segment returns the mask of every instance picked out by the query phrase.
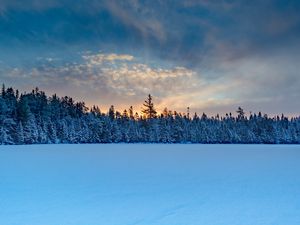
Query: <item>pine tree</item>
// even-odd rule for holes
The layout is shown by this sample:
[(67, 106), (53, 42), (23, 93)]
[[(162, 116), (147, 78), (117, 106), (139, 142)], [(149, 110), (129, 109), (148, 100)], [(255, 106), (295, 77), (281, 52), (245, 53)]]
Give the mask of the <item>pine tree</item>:
[(115, 119), (115, 110), (113, 105), (111, 105), (111, 107), (109, 109), (108, 115), (111, 120)]
[(133, 106), (130, 106), (129, 111), (129, 117), (132, 121), (134, 119), (134, 115)]
[(24, 140), (25, 144), (32, 144), (39, 143), (38, 140), (39, 135), (38, 130), (38, 129), (34, 115), (30, 113), (27, 122), (25, 123), (24, 130)]
[(240, 107), (239, 106), (237, 111), (236, 111), (238, 114), (238, 119), (244, 119), (245, 114), (243, 109)]
[(24, 144), (24, 133), (23, 126), (21, 121), (19, 121), (16, 134), (17, 134), (17, 138), (16, 136), (17, 140), (16, 143), (19, 144)]
[(6, 84), (2, 84), (1, 96), (4, 97), (5, 97), (6, 90), (5, 85)]
[(56, 144), (59, 143), (59, 139), (57, 137), (57, 132), (56, 127), (52, 121), (48, 121), (50, 122), (46, 124), (47, 128), (47, 132), (49, 137), (49, 142), (52, 143)]
[(9, 145), (14, 144), (13, 140), (10, 134), (9, 135), (9, 130), (7, 128), (3, 127), (1, 127), (0, 130), (0, 144), (5, 145)]
[(28, 121), (30, 113), (31, 113), (30, 110), (28, 103), (28, 101), (26, 97), (22, 96), (21, 97), (21, 98), (18, 104), (17, 109), (18, 120), (22, 121), (22, 123), (26, 123)]
[(145, 118), (150, 119), (156, 118), (156, 115), (157, 113), (154, 107), (154, 105), (152, 101), (152, 97), (149, 93), (147, 100), (146, 99), (143, 105), (145, 107), (142, 110), (143, 115), (144, 113)]
[(113, 124), (112, 125), (111, 134), (112, 142), (117, 143), (119, 143), (122, 139), (122, 134), (120, 130), (119, 124), (115, 121), (111, 123)]

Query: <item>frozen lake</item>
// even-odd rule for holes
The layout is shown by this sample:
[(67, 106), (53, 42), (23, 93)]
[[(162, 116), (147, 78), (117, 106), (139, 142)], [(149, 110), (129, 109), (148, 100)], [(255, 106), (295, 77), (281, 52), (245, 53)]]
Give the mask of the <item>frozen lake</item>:
[(0, 225), (7, 225), (296, 225), (300, 224), (300, 146), (292, 145), (148, 145), (135, 144), (131, 145), (117, 144), (115, 145), (46, 145), (24, 146), (0, 146)]

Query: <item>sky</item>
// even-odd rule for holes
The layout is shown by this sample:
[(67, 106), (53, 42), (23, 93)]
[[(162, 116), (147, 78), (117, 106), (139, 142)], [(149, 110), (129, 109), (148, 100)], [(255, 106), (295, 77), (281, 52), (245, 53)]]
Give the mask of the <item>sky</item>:
[(300, 95), (300, 0), (255, 0), (251, 1), (223, 0), (130, 0), (124, 1), (106, 0), (0, 0), (0, 81), (21, 91), (28, 91), (37, 86), (50, 95), (56, 93), (61, 96), (69, 95), (78, 101), (84, 101), (90, 106), (96, 103), (104, 112), (112, 103), (118, 109), (123, 109), (133, 105), (138, 112), (144, 100), (149, 93), (153, 95), (155, 104), (158, 110), (168, 107), (169, 109), (185, 112), (188, 106), (194, 112), (211, 114), (233, 112), (239, 106), (243, 107), (247, 113), (262, 111), (269, 114), (299, 115), (300, 109), (299, 99)]

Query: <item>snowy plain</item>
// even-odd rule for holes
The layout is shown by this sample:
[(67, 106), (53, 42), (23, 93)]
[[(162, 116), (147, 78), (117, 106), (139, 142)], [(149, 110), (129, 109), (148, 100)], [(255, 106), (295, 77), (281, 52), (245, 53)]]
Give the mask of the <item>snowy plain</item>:
[(43, 145), (21, 146), (0, 146), (0, 225), (6, 225), (296, 225), (300, 224), (300, 145), (195, 145), (123, 144), (93, 145)]

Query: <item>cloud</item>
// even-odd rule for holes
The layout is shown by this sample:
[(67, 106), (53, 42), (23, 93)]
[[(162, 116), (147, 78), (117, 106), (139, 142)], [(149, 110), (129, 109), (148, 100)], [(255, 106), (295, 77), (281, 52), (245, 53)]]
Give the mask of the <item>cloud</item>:
[(161, 22), (155, 18), (155, 15), (149, 13), (149, 11), (143, 10), (141, 4), (140, 6), (139, 1), (129, 1), (125, 4), (119, 1), (112, 0), (106, 2), (106, 6), (108, 10), (112, 13), (114, 17), (119, 18), (120, 22), (124, 24), (137, 30), (145, 40), (146, 39), (154, 38), (162, 42), (166, 40), (166, 35), (165, 30)]
[(104, 63), (105, 62), (113, 63), (116, 61), (131, 61), (135, 58), (131, 55), (121, 54), (101, 54), (102, 53), (98, 54), (86, 55), (81, 56), (89, 63), (87, 64), (94, 65), (100, 65)]
[(259, 55), (227, 61), (218, 64), (213, 71), (201, 72), (178, 66), (164, 67), (154, 66), (146, 63), (140, 58), (127, 54), (105, 53), (83, 53), (80, 61), (69, 63), (63, 63), (57, 58), (38, 58), (36, 67), (28, 68), (2, 68), (1, 75), (4, 81), (25, 89), (37, 86), (51, 93), (57, 92), (61, 96), (68, 95), (73, 96), (77, 100), (85, 100), (89, 105), (97, 104), (106, 109), (112, 104), (121, 109), (134, 105), (138, 110), (145, 97), (150, 93), (154, 96), (157, 109), (161, 110), (165, 107), (179, 111), (185, 111), (186, 107), (190, 107), (192, 111), (224, 114), (240, 106), (244, 107), (248, 111), (261, 111), (269, 113), (296, 113), (298, 109), (287, 105), (292, 105), (299, 98), (300, 86), (297, 70), (297, 62), (300, 57), (295, 50), (294, 60), (289, 59), (292, 51), (286, 50), (282, 52), (274, 52), (273, 57), (265, 58)]
[[(196, 67), (207, 66), (202, 62), (208, 57), (217, 57), (225, 55), (231, 58), (238, 58), (252, 54), (257, 51), (266, 52), (273, 48), (284, 45), (290, 46), (292, 42), (297, 42), (300, 36), (300, 17), (298, 12), (300, 8), (299, 1), (289, 0), (284, 2), (271, 0), (261, 1), (256, 0), (245, 3), (235, 0), (210, 1), (206, 0), (166, 1), (155, 0), (149, 1), (130, 0), (126, 1), (106, 0), (80, 0), (75, 2), (70, 0), (47, 0), (43, 1), (33, 0), (1, 0), (0, 9), (13, 9), (7, 14), (7, 19), (2, 21), (3, 25), (2, 30), (0, 25), (0, 44), (7, 45), (12, 42), (17, 43), (21, 46), (42, 44), (52, 48), (61, 46), (72, 49), (80, 45), (84, 48), (108, 48), (107, 51), (115, 51), (121, 49), (125, 51), (136, 51), (164, 60), (175, 61), (178, 65), (191, 68)], [(25, 15), (22, 10), (29, 11)]]
[[(178, 109), (188, 105), (200, 111), (226, 110), (234, 108), (238, 104), (248, 105), (252, 110), (261, 109), (267, 112), (269, 108), (276, 112), (289, 111), (296, 112), (300, 110), (293, 103), (299, 96), (299, 57), (300, 18), (299, 14), (300, 4), (297, 0), (278, 1), (272, 0), (244, 2), (233, 0), (210, 1), (206, 0), (166, 1), (156, 0), (150, 1), (130, 0), (126, 1), (84, 0), (75, 1), (67, 0), (47, 0), (43, 1), (31, 0), (1, 0), (0, 5), (1, 18), (0, 25), (0, 41), (1, 79), (12, 84), (30, 87), (34, 84), (53, 92), (75, 96), (80, 100), (83, 96), (88, 103), (105, 104), (136, 104), (143, 101), (144, 96), (149, 93), (155, 94), (159, 107), (167, 106)], [(128, 54), (100, 53), (93, 54), (99, 49), (108, 52), (124, 52)], [(92, 52), (82, 54), (79, 59), (75, 52), (87, 50)], [(45, 56), (44, 60), (34, 61), (39, 56)]]
[(194, 71), (181, 67), (164, 68), (154, 67), (137, 61), (132, 55), (110, 53), (112, 54), (91, 54), (82, 56), (83, 61), (80, 62), (68, 63), (61, 65), (54, 60), (49, 60), (49, 58), (45, 58), (45, 64), (42, 64), (39, 59), (39, 66), (29, 69), (20, 69), (18, 68), (12, 69), (6, 73), (6, 79), (15, 80), (28, 85), (34, 80), (35, 85), (48, 90), (59, 89), (63, 87), (63, 95), (70, 95), (80, 99), (84, 96), (90, 103), (97, 104), (96, 100), (103, 97), (104, 105), (115, 104), (119, 105), (123, 102), (130, 102), (135, 105), (138, 102), (143, 102), (144, 98), (150, 93), (154, 95), (159, 100), (172, 95), (177, 95), (196, 91), (202, 81), (198, 79)]

